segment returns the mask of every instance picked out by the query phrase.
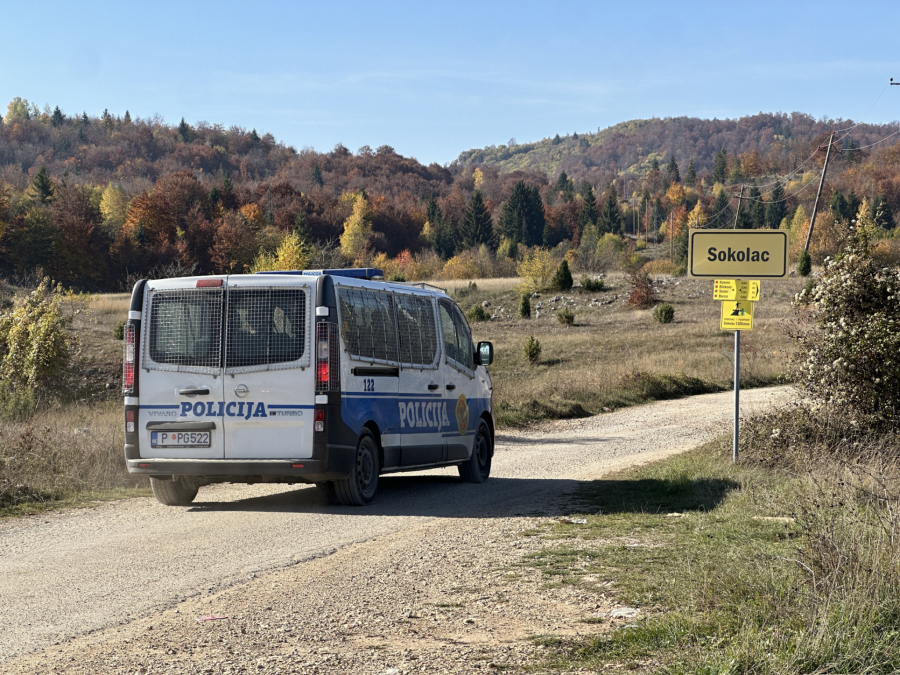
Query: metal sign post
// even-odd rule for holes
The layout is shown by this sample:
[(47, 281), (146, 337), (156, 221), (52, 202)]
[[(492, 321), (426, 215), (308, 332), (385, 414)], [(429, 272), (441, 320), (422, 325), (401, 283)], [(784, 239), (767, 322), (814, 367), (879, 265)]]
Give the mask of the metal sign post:
[(739, 426), (740, 404), (740, 330), (735, 330), (734, 355), (734, 411), (733, 434), (733, 462), (737, 463), (739, 455)]

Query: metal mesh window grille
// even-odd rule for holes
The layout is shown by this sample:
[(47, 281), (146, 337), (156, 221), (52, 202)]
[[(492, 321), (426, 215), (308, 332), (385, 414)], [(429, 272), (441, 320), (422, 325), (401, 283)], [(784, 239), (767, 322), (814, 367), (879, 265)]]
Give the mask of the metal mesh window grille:
[(325, 322), (316, 323), (316, 339), (317, 363), (327, 358), (328, 368), (328, 376), (327, 381), (322, 381), (317, 375), (316, 392), (338, 391), (340, 387), (340, 364), (339, 343), (336, 324)]
[(145, 340), (148, 368), (192, 372), (214, 372), (220, 368), (221, 350), (223, 290), (219, 288), (204, 289), (186, 289), (151, 291), (149, 295), (150, 319)]
[(395, 329), (393, 297), (389, 294), (354, 288), (339, 288), (338, 292), (342, 335), (345, 347), (353, 358), (375, 362), (398, 363), (398, 342)]
[(401, 363), (414, 366), (431, 366), (435, 363), (437, 355), (437, 341), (434, 305), (431, 298), (413, 295), (395, 294), (395, 299)]
[(442, 333), (445, 350), (448, 358), (460, 365), (470, 370), (474, 370), (474, 348), (468, 326), (458, 307), (450, 301), (442, 299), (439, 302)]
[(228, 296), (226, 353), (226, 369), (259, 369), (258, 367), (294, 362), (302, 358), (305, 352), (307, 311), (306, 294), (303, 290), (294, 288), (230, 288)]

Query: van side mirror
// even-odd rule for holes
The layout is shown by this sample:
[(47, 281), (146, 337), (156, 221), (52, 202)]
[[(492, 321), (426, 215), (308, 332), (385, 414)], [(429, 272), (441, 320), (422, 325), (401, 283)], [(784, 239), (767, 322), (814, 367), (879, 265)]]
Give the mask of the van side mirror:
[(486, 366), (491, 364), (493, 360), (493, 346), (491, 342), (487, 341), (478, 342), (475, 358), (476, 364)]

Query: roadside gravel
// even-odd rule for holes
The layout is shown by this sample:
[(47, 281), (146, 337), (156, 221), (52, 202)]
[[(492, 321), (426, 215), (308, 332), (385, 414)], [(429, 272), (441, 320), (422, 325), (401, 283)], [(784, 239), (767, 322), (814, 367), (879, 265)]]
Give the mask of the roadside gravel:
[[(315, 488), (221, 486), (200, 494), (200, 506), (169, 510), (142, 498), (82, 511), (0, 524), (0, 673), (357, 673), (361, 674), (519, 672), (539, 661), (542, 648), (528, 638), (537, 634), (591, 634), (628, 621), (610, 617), (613, 600), (578, 587), (548, 585), (538, 572), (521, 564), (523, 555), (543, 548), (547, 541), (522, 534), (548, 520), (569, 514), (568, 498), (580, 481), (680, 452), (730, 428), (730, 393), (658, 403), (582, 420), (551, 422), (525, 432), (500, 432), (492, 477), (485, 486), (460, 486), (447, 470), (387, 479), (376, 508), (359, 510), (323, 506)], [(789, 389), (744, 391), (745, 413), (790, 397)], [(146, 544), (144, 567), (133, 568), (143, 540)], [(167, 533), (169, 544), (161, 546), (158, 531)], [(289, 528), (289, 537), (278, 537), (278, 528)]]

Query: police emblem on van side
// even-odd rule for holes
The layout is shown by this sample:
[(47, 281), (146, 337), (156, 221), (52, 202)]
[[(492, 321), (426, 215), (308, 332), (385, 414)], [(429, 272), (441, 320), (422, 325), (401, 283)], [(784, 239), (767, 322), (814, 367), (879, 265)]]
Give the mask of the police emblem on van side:
[(464, 435), (468, 427), (469, 421), (469, 407), (465, 395), (461, 394), (457, 401), (455, 410), (456, 414), (456, 418), (460, 435)]

